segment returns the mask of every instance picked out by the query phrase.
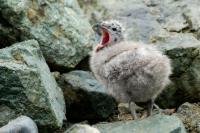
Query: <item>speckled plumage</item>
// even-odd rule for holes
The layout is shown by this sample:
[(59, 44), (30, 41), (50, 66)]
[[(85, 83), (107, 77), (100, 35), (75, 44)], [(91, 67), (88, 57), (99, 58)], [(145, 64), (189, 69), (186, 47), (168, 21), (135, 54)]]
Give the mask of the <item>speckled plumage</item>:
[(113, 95), (117, 99), (122, 102), (127, 102), (131, 100), (135, 102), (145, 102), (151, 99), (156, 97), (164, 88), (168, 84), (169, 80), (168, 78), (171, 72), (170, 61), (167, 57), (157, 50), (151, 46), (134, 42), (120, 42), (119, 44), (113, 45), (102, 50), (98, 52), (93, 52), (91, 56), (91, 60), (90, 62), (92, 71), (93, 71), (97, 79), (104, 84), (107, 88), (109, 93)]
[(170, 61), (168, 57), (160, 52), (156, 48), (149, 44), (150, 45), (143, 44), (139, 42), (127, 41), (122, 40), (116, 43), (111, 42), (105, 47), (97, 52), (94, 49), (91, 55), (90, 63), (91, 69), (98, 80), (107, 87), (108, 93), (112, 95), (121, 102), (127, 102), (131, 101), (136, 102), (147, 102), (150, 100), (154, 100), (157, 96), (165, 87), (169, 82), (169, 75), (171, 74), (171, 70)]

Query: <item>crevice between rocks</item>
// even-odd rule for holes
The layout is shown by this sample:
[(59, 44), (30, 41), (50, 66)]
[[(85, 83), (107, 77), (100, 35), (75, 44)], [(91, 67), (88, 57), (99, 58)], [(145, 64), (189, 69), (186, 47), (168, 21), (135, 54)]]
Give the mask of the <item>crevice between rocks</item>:
[(5, 19), (4, 18), (2, 14), (2, 12), (0, 9), (0, 48), (4, 48), (13, 44), (17, 42), (20, 42), (21, 41), (20, 32), (20, 31), (15, 28)]

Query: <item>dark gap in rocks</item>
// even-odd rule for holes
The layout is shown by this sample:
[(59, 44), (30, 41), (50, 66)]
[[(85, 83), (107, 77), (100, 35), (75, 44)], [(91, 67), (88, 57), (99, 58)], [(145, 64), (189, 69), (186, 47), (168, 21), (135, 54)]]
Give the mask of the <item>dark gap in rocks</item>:
[(39, 133), (63, 133), (68, 127), (68, 123), (66, 122), (62, 122), (64, 123), (62, 128), (59, 129), (59, 128), (52, 127), (39, 125), (38, 128)]
[(68, 68), (63, 66), (55, 65), (54, 63), (48, 62), (48, 59), (46, 59), (48, 65), (51, 72), (56, 72), (56, 71), (61, 73), (59, 74), (67, 73), (75, 69), (71, 68)]
[(76, 65), (75, 70), (80, 70), (87, 71), (91, 71), (90, 68), (89, 62), (90, 58), (90, 56), (85, 57), (84, 59), (80, 61), (78, 65)]
[(63, 66), (55, 65), (54, 63), (48, 62), (48, 58), (47, 61), (47, 62), (51, 72), (56, 72), (57, 71), (61, 73), (61, 74), (71, 72), (69, 71), (77, 70), (90, 71), (89, 60), (90, 57), (88, 56), (86, 57), (78, 63), (75, 67), (76, 68), (68, 68)]
[(5, 19), (4, 18), (0, 9), (0, 22), (3, 26), (8, 27), (12, 27), (12, 25)]
[(0, 10), (0, 48), (4, 48), (13, 44), (17, 42), (20, 42), (21, 38), (20, 35), (20, 31), (14, 28), (7, 20), (3, 18), (2, 12)]
[[(92, 97), (91, 95), (98, 97), (103, 94), (97, 92), (92, 94), (89, 93), (91, 92), (87, 92), (83, 90), (77, 88), (77, 90), (73, 92), (77, 93), (76, 94), (76, 98), (79, 100), (69, 100), (73, 97), (68, 96), (70, 95), (66, 93), (66, 95), (64, 92), (65, 101), (69, 104), (65, 106), (67, 107), (66, 115), (68, 122), (74, 123), (78, 123), (83, 121), (87, 121), (90, 124), (94, 124), (100, 121), (104, 121), (108, 118), (103, 118), (96, 110), (98, 109), (94, 109), (93, 106), (90, 105), (93, 104), (90, 98)], [(96, 108), (98, 108), (97, 106)]]

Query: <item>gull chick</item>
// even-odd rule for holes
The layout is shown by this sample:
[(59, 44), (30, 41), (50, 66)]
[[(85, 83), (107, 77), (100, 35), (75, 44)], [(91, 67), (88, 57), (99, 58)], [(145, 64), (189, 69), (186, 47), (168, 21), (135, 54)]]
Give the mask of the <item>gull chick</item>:
[(149, 117), (152, 113), (153, 106), (155, 105), (154, 102), (156, 98), (163, 90), (169, 82), (169, 77), (171, 73), (171, 69), (170, 60), (168, 57), (151, 45), (144, 44), (140, 42), (126, 41), (124, 36), (125, 36), (124, 28), (119, 22), (114, 20), (104, 21), (99, 24), (95, 25), (96, 30), (101, 34), (101, 38), (99, 43), (93, 49), (90, 60), (90, 67), (98, 81), (100, 81), (107, 88), (107, 92), (116, 98), (119, 102), (128, 102), (133, 118), (137, 119), (135, 108), (135, 103), (139, 102), (146, 103), (147, 107), (147, 114)]

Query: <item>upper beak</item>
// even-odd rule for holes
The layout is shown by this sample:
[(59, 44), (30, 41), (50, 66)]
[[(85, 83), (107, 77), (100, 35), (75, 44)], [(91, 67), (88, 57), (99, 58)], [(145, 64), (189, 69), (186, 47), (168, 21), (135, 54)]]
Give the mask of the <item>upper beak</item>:
[(101, 27), (102, 27), (100, 23), (96, 23), (98, 24), (94, 24), (92, 27), (93, 30), (99, 35), (101, 35)]

